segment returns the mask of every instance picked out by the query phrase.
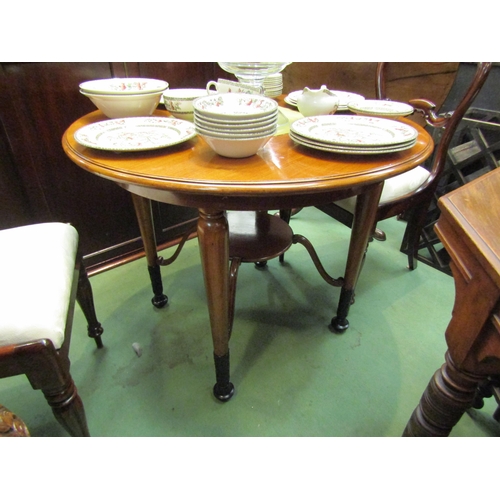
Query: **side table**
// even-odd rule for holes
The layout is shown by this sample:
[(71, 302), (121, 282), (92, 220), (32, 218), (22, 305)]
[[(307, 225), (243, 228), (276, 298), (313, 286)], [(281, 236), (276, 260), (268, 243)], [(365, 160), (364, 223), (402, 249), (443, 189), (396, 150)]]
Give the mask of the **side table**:
[(499, 229), (500, 213), (500, 169), (496, 169), (459, 188), (440, 198), (438, 204), (441, 210), (441, 215), (436, 225), (436, 232), (451, 257), (450, 265), (455, 282), (456, 294), (451, 320), (445, 334), (448, 349), (445, 358), (445, 363), (433, 376), (404, 431), (404, 436), (448, 436), (465, 411), (472, 406), (478, 385), (490, 376), (500, 374), (500, 233)]

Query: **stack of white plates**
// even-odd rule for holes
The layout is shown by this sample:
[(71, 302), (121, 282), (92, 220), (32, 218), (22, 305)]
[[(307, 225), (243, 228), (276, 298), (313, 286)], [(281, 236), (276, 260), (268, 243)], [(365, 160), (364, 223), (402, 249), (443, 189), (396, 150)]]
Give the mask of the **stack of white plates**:
[(406, 116), (411, 114), (414, 112), (414, 108), (408, 104), (399, 102), (383, 100), (365, 100), (363, 101), (356, 101), (348, 103), (348, 109), (353, 112), (359, 115), (375, 116), (388, 117), (388, 118), (393, 117)]
[(326, 115), (305, 118), (295, 121), (290, 128), (290, 136), (295, 143), (315, 149), (331, 152), (349, 154), (375, 154), (390, 153), (409, 149), (415, 144), (418, 134), (415, 128), (403, 122), (382, 118), (352, 115)]
[[(365, 98), (361, 95), (349, 92), (336, 90), (331, 90), (339, 99), (339, 104), (338, 111), (345, 111), (349, 109), (348, 106), (351, 102), (356, 102), (363, 101)], [(285, 98), (285, 102), (293, 106), (297, 107), (297, 98), (302, 94), (303, 90), (300, 90), (289, 93)]]
[(263, 82), (264, 95), (271, 97), (276, 97), (281, 95), (283, 90), (283, 78), (281, 73), (275, 73), (277, 74), (270, 75), (265, 78)]
[(278, 104), (272, 99), (266, 96), (229, 93), (201, 97), (193, 101), (195, 129), (197, 133), (203, 137), (210, 146), (220, 155), (235, 158), (247, 157), (254, 154), (267, 143), (270, 138), (276, 133), (278, 118)]

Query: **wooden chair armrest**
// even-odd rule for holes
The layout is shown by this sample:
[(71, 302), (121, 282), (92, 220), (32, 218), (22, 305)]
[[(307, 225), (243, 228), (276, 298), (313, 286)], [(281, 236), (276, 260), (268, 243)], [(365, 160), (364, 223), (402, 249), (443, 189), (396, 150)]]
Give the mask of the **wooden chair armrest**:
[(424, 99), (413, 99), (408, 102), (415, 108), (415, 111), (423, 115), (427, 124), (434, 127), (440, 127), (444, 126), (447, 122), (450, 115), (442, 116), (437, 115), (435, 109), (436, 107), (434, 103), (428, 100)]

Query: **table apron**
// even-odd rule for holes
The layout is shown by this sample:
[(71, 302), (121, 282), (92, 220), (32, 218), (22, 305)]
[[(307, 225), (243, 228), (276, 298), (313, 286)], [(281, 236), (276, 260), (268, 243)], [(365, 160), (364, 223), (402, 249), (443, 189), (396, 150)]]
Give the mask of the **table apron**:
[(302, 207), (322, 205), (357, 195), (375, 188), (377, 183), (356, 188), (340, 189), (321, 192), (316, 191), (310, 193), (284, 194), (264, 192), (259, 196), (254, 194), (231, 196), (218, 193), (211, 194), (207, 193), (187, 193), (165, 190), (136, 184), (124, 183), (119, 183), (120, 187), (136, 195), (162, 203), (195, 208), (204, 208), (212, 210), (269, 210), (290, 209)]

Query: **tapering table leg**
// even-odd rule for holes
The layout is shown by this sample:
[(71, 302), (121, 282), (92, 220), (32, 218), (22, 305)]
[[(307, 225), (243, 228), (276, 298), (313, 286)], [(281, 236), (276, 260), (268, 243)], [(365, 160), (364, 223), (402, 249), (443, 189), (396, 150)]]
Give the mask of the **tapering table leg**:
[(356, 284), (363, 265), (364, 259), (367, 249), (369, 240), (376, 222), (376, 213), (382, 190), (383, 183), (379, 183), (367, 191), (357, 196), (357, 200), (352, 229), (344, 279), (344, 283), (341, 290), (336, 316), (332, 319), (331, 324), (334, 330), (341, 333), (349, 327), (349, 322), (347, 318), (350, 307), (353, 301)]
[(229, 311), (229, 234), (227, 218), (223, 211), (211, 211), (199, 209), (198, 238), (209, 312), (214, 350), (214, 358), (216, 374), (216, 383), (213, 390), (215, 397), (221, 401), (228, 401), (234, 393), (234, 387), (230, 380), (229, 351), (230, 318)]
[(456, 367), (448, 351), (445, 356), (446, 362), (434, 375), (421, 398), (419, 405), (414, 411), (404, 431), (403, 436), (408, 437), (444, 437), (449, 435), (452, 429), (467, 409), (471, 408), (479, 382), (485, 379), (485, 377), (463, 372)]
[(154, 295), (151, 301), (154, 306), (158, 308), (164, 307), (168, 302), (168, 298), (163, 292), (163, 287), (160, 268), (158, 261), (157, 249), (151, 207), (151, 201), (135, 194), (131, 193), (132, 198), (145, 250), (149, 274)]

